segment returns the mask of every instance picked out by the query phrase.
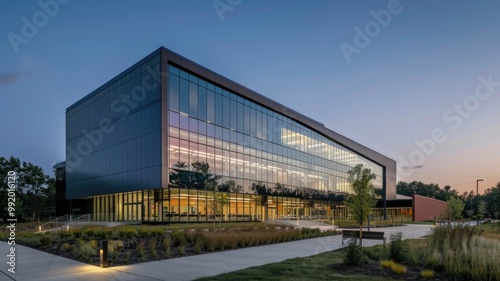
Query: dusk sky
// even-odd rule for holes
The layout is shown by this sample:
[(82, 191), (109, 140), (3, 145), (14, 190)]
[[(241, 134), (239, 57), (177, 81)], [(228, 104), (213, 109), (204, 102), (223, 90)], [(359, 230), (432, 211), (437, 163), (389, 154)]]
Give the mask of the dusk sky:
[(8, 1), (0, 3), (0, 126), (2, 130), (0, 141), (0, 156), (14, 156), (42, 167), (46, 174), (52, 175), (52, 165), (65, 158), (65, 109), (159, 47), (163, 46), (257, 92), (281, 103), (397, 161), (399, 180), (450, 185), (461, 192), (476, 188), (476, 179), (485, 179), (480, 184), (480, 192), (500, 182), (500, 1), (289, 1), (212, 0), (206, 1), (71, 1), (66, 0)]

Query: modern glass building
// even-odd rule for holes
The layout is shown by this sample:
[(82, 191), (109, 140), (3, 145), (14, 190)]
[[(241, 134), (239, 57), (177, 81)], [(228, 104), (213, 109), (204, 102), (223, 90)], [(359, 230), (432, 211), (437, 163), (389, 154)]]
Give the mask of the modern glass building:
[[(137, 220), (159, 222), (208, 221), (217, 216), (226, 221), (268, 220), (282, 218), (344, 218), (350, 214), (341, 201), (350, 190), (346, 172), (358, 164), (362, 164), (376, 174), (375, 186), (383, 190), (382, 201), (396, 198), (396, 162), (389, 158), (327, 128), (322, 124), (261, 95), (162, 47), (157, 50), (68, 108), (66, 112), (66, 197), (71, 200), (86, 199), (97, 220)], [(218, 201), (223, 202), (220, 208), (216, 208)]]

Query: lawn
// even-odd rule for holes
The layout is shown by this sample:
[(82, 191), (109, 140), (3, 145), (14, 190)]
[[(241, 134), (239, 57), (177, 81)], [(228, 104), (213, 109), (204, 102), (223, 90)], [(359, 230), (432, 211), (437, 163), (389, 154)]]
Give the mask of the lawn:
[(197, 279), (201, 281), (212, 280), (222, 281), (245, 280), (335, 280), (357, 280), (361, 281), (368, 280), (391, 280), (383, 277), (377, 277), (366, 275), (355, 270), (338, 271), (332, 270), (329, 266), (333, 264), (341, 264), (343, 259), (344, 251), (338, 250), (304, 258), (298, 258), (287, 260), (283, 262), (270, 264), (238, 271), (213, 277)]
[[(290, 259), (279, 263), (275, 263), (246, 269), (216, 276), (197, 279), (199, 281), (217, 281), (250, 280), (318, 280), (348, 280), (371, 281), (408, 280), (419, 276), (422, 267), (416, 266), (405, 275), (399, 275), (391, 272), (381, 267), (379, 259), (387, 259), (388, 255), (388, 248), (383, 248), (383, 246), (373, 246), (362, 250), (371, 257), (368, 263), (361, 266), (347, 266), (342, 263), (347, 249), (342, 249), (324, 253), (309, 257)], [(422, 243), (419, 239), (415, 243)], [(444, 280), (434, 278), (433, 280)]]

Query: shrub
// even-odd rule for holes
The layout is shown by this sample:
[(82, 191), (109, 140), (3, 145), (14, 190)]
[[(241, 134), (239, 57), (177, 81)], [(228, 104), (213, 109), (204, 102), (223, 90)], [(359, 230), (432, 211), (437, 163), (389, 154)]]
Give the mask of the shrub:
[(99, 244), (97, 240), (92, 240), (87, 243), (93, 248), (97, 250), (99, 248)]
[(211, 252), (215, 251), (216, 247), (216, 240), (214, 236), (212, 235), (207, 235), (204, 240), (205, 247), (207, 250)]
[(203, 246), (203, 242), (201, 240), (197, 241), (194, 245), (194, 251), (196, 254), (200, 254), (202, 250)]
[(466, 226), (457, 225), (455, 226), (444, 226), (435, 228), (428, 247), (427, 266), (432, 268), (436, 271), (443, 271), (448, 279), (453, 280), (500, 280), (500, 268), (497, 261), (500, 260), (500, 241), (478, 236), (478, 229)]
[(376, 247), (364, 248), (362, 249), (363, 253), (369, 258), (373, 260), (378, 261), (384, 259), (386, 259), (388, 256), (387, 249), (385, 248), (374, 246)]
[(91, 228), (83, 228), (78, 231), (79, 232), (81, 233), (80, 237), (85, 238), (93, 238), (94, 236), (94, 230)]
[(113, 232), (113, 231), (114, 230), (105, 228), (103, 229), (96, 229), (95, 231), (94, 238), (103, 239), (108, 239), (109, 237)]
[(93, 259), (96, 258), (98, 253), (96, 248), (95, 247), (94, 243), (90, 241), (86, 243), (81, 240), (77, 240), (77, 244), (74, 248), (73, 246), (72, 254), (78, 258), (76, 259), (84, 260), (82, 261), (92, 262)]
[(228, 234), (227, 244), (228, 248), (232, 249), (236, 249), (238, 247), (238, 243), (236, 235), (230, 234), (229, 236)]
[(216, 237), (216, 248), (223, 251), (225, 249), (226, 245), (225, 236), (224, 238), (221, 234), (220, 236)]
[(147, 229), (141, 229), (143, 228), (139, 229), (138, 230), (138, 236), (142, 238), (147, 238), (152, 236), (152, 235), (151, 231)]
[(52, 240), (50, 235), (43, 235), (40, 239), (40, 244), (42, 247), (46, 247), (50, 245), (51, 241)]
[(173, 245), (177, 247), (180, 246), (185, 246), (187, 242), (186, 236), (184, 232), (176, 232), (172, 234)]
[(391, 268), (391, 271), (397, 274), (402, 274), (406, 273), (406, 267), (402, 265), (397, 263), (393, 263), (390, 268)]
[(199, 234), (197, 232), (193, 231), (189, 231), (185, 234), (186, 240), (189, 243), (195, 243), (198, 238), (199, 240)]
[(151, 230), (151, 235), (154, 237), (159, 237), (163, 236), (164, 232), (164, 230), (160, 228), (156, 228)]
[(169, 258), (171, 257), (171, 238), (169, 236), (165, 236), (162, 241), (162, 246), (165, 252), (166, 257)]
[(73, 232), (72, 230), (69, 231), (61, 231), (59, 232), (59, 236), (62, 242), (63, 241), (72, 241), (76, 239), (74, 230)]
[(70, 250), (71, 246), (69, 243), (63, 243), (60, 248), (61, 251), (68, 252), (66, 251)]
[(409, 248), (406, 242), (402, 240), (402, 232), (397, 232), (390, 235), (390, 258), (395, 261), (398, 262), (403, 262), (407, 261), (409, 256), (408, 254)]
[(353, 242), (349, 243), (346, 253), (344, 257), (344, 264), (349, 265), (360, 265), (368, 262), (367, 258), (363, 253), (361, 249), (357, 244), (356, 246), (356, 239), (354, 239)]
[(393, 261), (394, 260), (386, 260), (380, 262), (381, 267), (390, 269), (393, 272), (397, 274), (402, 274), (406, 273), (406, 267)]
[(40, 236), (36, 236), (28, 237), (18, 236), (20, 237), (16, 237), (16, 243), (30, 247), (34, 248), (38, 248), (41, 245), (40, 240), (41, 237)]
[(156, 238), (155, 238), (151, 240), (150, 246), (150, 250), (153, 257), (156, 258), (158, 257), (157, 251), (156, 250), (157, 242)]
[(123, 228), (118, 230), (118, 236), (123, 239), (127, 238), (131, 238), (139, 236), (138, 235), (138, 233), (136, 229), (130, 228)]
[(394, 262), (391, 260), (384, 260), (386, 261), (381, 261), (380, 264), (383, 268), (391, 268), (391, 267)]
[(445, 225), (434, 228), (431, 238), (430, 248), (437, 249), (442, 252), (445, 249), (447, 249), (460, 250), (464, 241), (469, 246), (474, 235), (478, 235), (482, 233), (482, 231), (476, 227), (472, 227), (465, 225), (458, 224), (456, 225)]
[(184, 256), (186, 252), (185, 251), (185, 246), (183, 245), (178, 247), (178, 251), (179, 255)]
[(124, 247), (124, 245), (122, 241), (120, 240), (110, 240), (108, 244), (108, 250), (110, 254), (112, 254), (117, 250)]
[(108, 239), (117, 240), (121, 239), (120, 238), (120, 237), (117, 231), (115, 231), (111, 229), (110, 228), (109, 236), (108, 234)]
[(58, 233), (60, 238), (63, 239), (67, 239), (73, 236), (74, 238), (74, 232), (76, 231), (72, 230), (68, 231), (62, 230), (64, 231), (60, 231), (56, 232)]
[(138, 244), (136, 249), (140, 259), (143, 261), (145, 260), (145, 259), (144, 242), (141, 242)]
[(129, 250), (125, 252), (125, 262), (126, 264), (130, 264), (130, 259), (132, 254), (130, 250)]
[(82, 231), (80, 230), (76, 231), (75, 230), (73, 234), (76, 239), (82, 238)]
[(433, 277), (434, 275), (434, 271), (432, 270), (422, 270), (420, 276), (421, 274), (421, 277), (425, 279), (429, 279)]

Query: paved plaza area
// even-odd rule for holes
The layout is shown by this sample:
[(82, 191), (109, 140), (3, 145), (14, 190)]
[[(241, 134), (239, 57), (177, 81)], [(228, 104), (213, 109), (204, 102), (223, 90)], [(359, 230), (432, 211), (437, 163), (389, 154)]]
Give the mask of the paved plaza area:
[[(261, 246), (172, 259), (122, 266), (117, 266), (105, 269), (29, 248), (21, 245), (16, 245), (16, 274), (8, 273), (7, 257), (9, 246), (6, 242), (0, 242), (0, 280), (9, 281), (13, 280), (22, 281), (61, 281), (74, 280), (119, 281), (164, 280), (174, 281), (179, 280), (192, 280), (200, 277), (211, 276), (261, 265), (278, 262), (297, 257), (304, 257), (342, 248), (341, 235), (332, 236)], [(384, 231), (387, 238), (392, 233), (402, 231), (405, 239), (418, 238), (430, 233), (433, 227), (429, 225), (415, 225), (411, 224), (407, 226), (371, 229), (374, 231)], [(364, 240), (364, 246), (379, 245), (382, 241)]]

